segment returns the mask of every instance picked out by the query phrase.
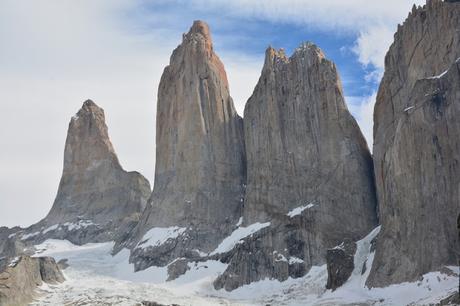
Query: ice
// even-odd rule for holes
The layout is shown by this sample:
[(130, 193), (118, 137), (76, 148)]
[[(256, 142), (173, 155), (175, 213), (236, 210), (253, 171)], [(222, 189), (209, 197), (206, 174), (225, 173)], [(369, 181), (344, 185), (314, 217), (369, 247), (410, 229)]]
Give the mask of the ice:
[(110, 255), (114, 242), (102, 243), (94, 243), (78, 246), (64, 240), (54, 240), (50, 239), (35, 247), (42, 251), (35, 256), (53, 256), (57, 261), (64, 258), (68, 259), (69, 267), (63, 271), (66, 281), (57, 285), (44, 285), (39, 288), (40, 297), (32, 305), (66, 305), (70, 304), (87, 305), (123, 305), (130, 306), (139, 304), (143, 301), (153, 301), (164, 304), (174, 304), (195, 306), (228, 305), (249, 305), (236, 302), (231, 303), (217, 297), (201, 296), (196, 293), (203, 287), (211, 288), (211, 281), (226, 268), (226, 265), (216, 261), (210, 261), (194, 264), (189, 271), (174, 282), (166, 282), (167, 276), (167, 267), (152, 267), (142, 271), (134, 272), (133, 265), (129, 263), (129, 251), (124, 249), (115, 256)]
[(252, 224), (247, 227), (240, 227), (233, 231), (231, 235), (224, 239), (214, 251), (209, 254), (213, 255), (227, 252), (233, 249), (243, 238), (247, 237), (264, 228), (269, 226), (271, 222), (261, 223), (257, 222), (257, 223)]
[(178, 238), (184, 231), (185, 233), (186, 228), (181, 228), (176, 226), (172, 226), (174, 227), (162, 228), (158, 227), (150, 229), (143, 237), (137, 247), (142, 248), (146, 248), (151, 246), (155, 247), (163, 244), (170, 239)]
[(236, 226), (239, 227), (242, 225), (243, 221), (243, 217), (240, 217), (238, 222), (237, 222)]
[(315, 206), (315, 204), (311, 203), (310, 204), (303, 206), (298, 207), (294, 209), (287, 213), (287, 217), (288, 216), (291, 218), (298, 215), (301, 215), (304, 210), (309, 209)]

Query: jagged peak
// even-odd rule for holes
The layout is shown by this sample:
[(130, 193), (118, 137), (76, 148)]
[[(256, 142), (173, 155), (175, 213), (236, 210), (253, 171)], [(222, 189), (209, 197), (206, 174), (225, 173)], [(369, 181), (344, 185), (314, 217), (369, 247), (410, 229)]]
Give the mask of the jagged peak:
[(92, 109), (99, 108), (97, 109), (101, 108), (93, 101), (94, 100), (88, 99), (86, 100), (85, 100), (82, 106), (82, 108), (88, 109)]
[(300, 54), (309, 54), (314, 55), (321, 59), (322, 59), (326, 58), (323, 52), (317, 45), (312, 42), (308, 41), (305, 41), (300, 44), (295, 50), (293, 56)]
[(425, 14), (429, 11), (431, 11), (443, 6), (444, 5), (446, 5), (446, 3), (451, 4), (455, 3), (455, 5), (460, 4), (460, 0), (426, 0), (426, 4), (424, 5), (419, 5), (413, 4), (411, 11), (409, 12), (407, 18), (401, 23), (403, 24), (398, 24), (397, 34), (396, 32), (395, 36), (400, 32), (403, 26), (407, 23), (411, 22), (415, 19), (420, 18), (420, 17), (424, 19), (425, 18)]
[(88, 99), (84, 101), (82, 106), (76, 114), (72, 117), (72, 121), (78, 120), (80, 117), (85, 115), (86, 114), (92, 114), (97, 118), (98, 118), (103, 121), (105, 121), (105, 119), (104, 110), (96, 104), (93, 100), (89, 99)]
[(205, 22), (201, 20), (195, 20), (193, 23), (191, 28), (190, 29), (188, 34), (199, 34), (206, 38), (211, 40), (209, 25)]
[(295, 50), (293, 54), (289, 57), (286, 55), (285, 50), (281, 48), (277, 50), (271, 46), (268, 46), (265, 53), (265, 66), (273, 66), (273, 64), (281, 62), (284, 63), (288, 63), (292, 60), (298, 57), (302, 57), (303, 58), (307, 57), (318, 58), (320, 61), (326, 58), (322, 50), (315, 44), (309, 41), (302, 42)]
[(195, 20), (192, 25), (188, 33), (183, 35), (183, 44), (187, 44), (199, 42), (203, 43), (205, 51), (210, 55), (213, 53), (212, 39), (209, 26), (206, 22), (199, 20)]
[(267, 62), (280, 61), (280, 60), (286, 62), (290, 59), (286, 56), (285, 51), (282, 47), (278, 50), (277, 50), (271, 46), (268, 46), (265, 53), (265, 60), (267, 65)]

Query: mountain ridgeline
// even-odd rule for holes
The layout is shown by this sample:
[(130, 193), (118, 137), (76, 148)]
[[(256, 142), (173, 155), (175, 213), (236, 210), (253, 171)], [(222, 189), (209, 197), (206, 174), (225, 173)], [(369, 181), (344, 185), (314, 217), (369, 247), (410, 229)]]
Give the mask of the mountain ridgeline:
[(302, 43), (289, 58), (283, 50), (267, 49), (261, 76), (245, 107), (243, 119), (235, 111), (224, 66), (214, 51), (209, 26), (201, 21), (196, 21), (173, 53), (160, 81), (157, 102), (155, 183), (151, 192), (149, 182), (138, 173), (123, 171), (109, 139), (103, 110), (89, 99), (70, 122), (64, 153), (64, 168), (56, 199), (50, 212), (42, 221), (26, 229), (0, 229), (0, 254), (12, 256), (48, 238), (67, 239), (77, 244), (115, 240), (114, 253), (126, 248), (130, 250), (130, 261), (138, 271), (153, 266), (167, 267), (170, 281), (187, 272), (192, 263), (216, 260), (226, 264), (226, 270), (213, 281), (216, 289), (233, 290), (243, 285), (268, 278), (282, 281), (303, 276), (314, 266), (328, 265), (329, 276), (328, 287), (334, 289), (345, 282), (353, 270), (356, 242), (372, 232), (372, 249), (376, 258), (358, 269), (371, 269), (366, 285), (380, 287), (420, 278), (423, 274), (457, 264), (458, 246), (456, 221), (460, 211), (460, 16), (460, 1), (428, 0), (426, 5), (413, 8), (406, 21), (399, 26), (385, 60), (385, 72), (379, 88), (374, 114), (374, 140), (372, 156), (357, 123), (347, 108), (337, 67), (317, 46), (309, 42)]

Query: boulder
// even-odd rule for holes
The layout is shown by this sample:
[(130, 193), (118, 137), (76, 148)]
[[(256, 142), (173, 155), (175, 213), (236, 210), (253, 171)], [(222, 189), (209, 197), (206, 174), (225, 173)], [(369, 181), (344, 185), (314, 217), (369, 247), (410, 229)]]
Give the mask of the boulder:
[(36, 295), (35, 291), (43, 282), (53, 284), (60, 283), (65, 280), (54, 259), (49, 257), (39, 257), (35, 258), (27, 256), (17, 256), (19, 257), (9, 258), (8, 264), (0, 268), (0, 305), (4, 306), (13, 305), (25, 305), (32, 301), (32, 300)]
[(326, 258), (327, 264), (328, 278), (326, 286), (327, 289), (332, 289), (333, 291), (341, 286), (348, 280), (352, 273), (354, 269), (354, 255), (355, 255), (357, 246), (355, 242), (351, 241), (346, 241), (341, 244), (331, 249), (327, 250)]

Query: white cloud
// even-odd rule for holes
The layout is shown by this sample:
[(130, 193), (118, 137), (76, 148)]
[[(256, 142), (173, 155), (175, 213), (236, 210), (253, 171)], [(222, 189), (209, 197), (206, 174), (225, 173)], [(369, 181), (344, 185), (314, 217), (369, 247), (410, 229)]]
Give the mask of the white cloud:
[(389, 47), (393, 40), (394, 31), (383, 25), (378, 26), (373, 26), (361, 31), (354, 47), (353, 50), (358, 56), (360, 62), (365, 65), (374, 65), (375, 67), (383, 69), (384, 67), (384, 57)]
[(154, 46), (161, 41), (149, 37), (125, 33), (123, 25), (113, 17), (130, 9), (126, 1), (83, 1), (58, 0), (54, 1), (2, 1), (0, 5), (0, 68), (0, 103), (3, 118), (0, 122), (0, 212), (0, 225), (28, 225), (46, 215), (54, 199), (62, 170), (63, 152), (67, 126), (71, 116), (78, 110), (85, 99), (90, 98), (105, 109), (111, 137), (123, 166), (128, 170), (139, 170), (150, 179), (153, 177), (155, 124), (155, 89), (162, 70), (169, 60), (170, 45), (164, 51)]
[(383, 72), (384, 57), (393, 39), (393, 35), (397, 28), (397, 24), (402, 22), (406, 17), (413, 4), (423, 5), (426, 0), (392, 0), (380, 1), (358, 0), (324, 0), (320, 1), (314, 0), (270, 0), (258, 1), (236, 0), (231, 1), (223, 0), (191, 0), (194, 6), (204, 10), (213, 11), (219, 9), (229, 15), (250, 18), (256, 18), (275, 22), (294, 23), (307, 26), (314, 29), (325, 31), (335, 31), (352, 33), (359, 35), (352, 49), (358, 56), (360, 63), (369, 69), (367, 80), (375, 83), (379, 81)]
[(183, 3), (187, 3), (196, 8), (209, 11), (219, 11), (227, 15), (252, 18), (256, 18), (278, 22), (298, 23), (325, 30), (338, 30), (350, 31), (355, 33), (364, 28), (378, 24), (384, 24), (396, 29), (396, 25), (406, 17), (413, 3), (419, 4), (423, 4), (425, 0), (388, 0), (384, 1), (350, 0), (346, 1), (340, 0), (285, 0), (281, 1), (277, 0), (252, 1), (244, 0), (235, 0), (231, 1), (223, 0), (176, 0), (176, 2)]
[[(78, 110), (85, 99), (91, 98), (105, 110), (110, 136), (123, 167), (128, 170), (138, 170), (153, 183), (155, 155), (155, 126), (156, 94), (161, 73), (168, 63), (171, 52), (181, 41), (183, 32), (188, 29), (173, 29), (158, 27), (147, 31), (142, 23), (151, 17), (138, 10), (141, 2), (124, 0), (75, 1), (71, 0), (25, 1), (6, 1), (0, 2), (0, 77), (0, 103), (2, 118), (0, 126), (0, 226), (28, 225), (44, 217), (53, 203), (62, 170), (64, 144), (69, 120)], [(228, 68), (232, 94), (240, 114), (258, 78), (261, 62), (238, 54), (224, 53), (222, 57)], [(132, 14), (137, 24), (126, 18), (119, 17)]]
[(347, 102), (350, 109), (359, 125), (368, 145), (370, 150), (372, 151), (373, 141), (373, 116), (374, 106), (376, 101), (376, 97), (377, 93), (375, 91), (372, 95), (363, 97), (346, 97)]

